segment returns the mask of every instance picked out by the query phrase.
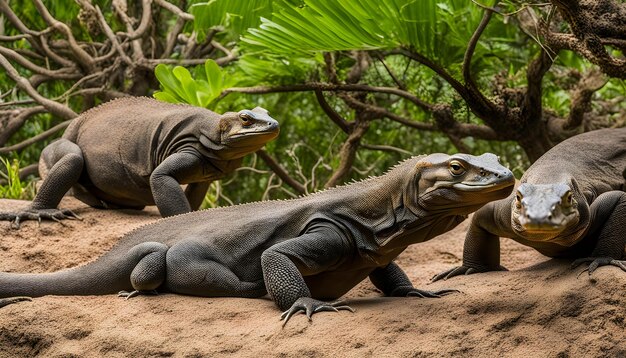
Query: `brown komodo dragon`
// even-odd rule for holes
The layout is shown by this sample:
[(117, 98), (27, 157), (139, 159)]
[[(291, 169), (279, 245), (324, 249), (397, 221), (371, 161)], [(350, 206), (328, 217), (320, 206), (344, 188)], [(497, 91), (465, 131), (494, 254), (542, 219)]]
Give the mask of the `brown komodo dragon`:
[(555, 258), (575, 258), (572, 268), (586, 262), (590, 263), (586, 270), (590, 275), (598, 266), (615, 265), (626, 271), (626, 262), (622, 260), (626, 244), (626, 195), (624, 191), (626, 170), (626, 128), (596, 130), (572, 137), (555, 146), (530, 166), (521, 179), (521, 184), (509, 197), (486, 205), (474, 214), (465, 240), (462, 265), (434, 276), (433, 281), (449, 278), (453, 276), (506, 269), (500, 265), (500, 248), (499, 237), (510, 238), (547, 256)]
[[(25, 211), (14, 213), (0, 213), (1, 220), (15, 220), (14, 226), (18, 227), (21, 220), (29, 219), (36, 220), (46, 219), (57, 220), (76, 217), (71, 211), (56, 209), (60, 201), (71, 187), (74, 196), (88, 205), (99, 208), (128, 208), (141, 209), (147, 205), (156, 205), (163, 217), (190, 212), (199, 208), (211, 182), (221, 178), (241, 165), (242, 157), (259, 149), (279, 134), (279, 123), (269, 116), (267, 110), (260, 108), (218, 114), (203, 108), (166, 103), (145, 97), (131, 97), (113, 100), (87, 111), (72, 121), (61, 139), (52, 143), (44, 149), (40, 158), (39, 171), (44, 180), (32, 204)], [(179, 184), (188, 184), (184, 191)]]
[(51, 273), (34, 274), (0, 273), (0, 306), (26, 299), (18, 296), (71, 295), (95, 295), (134, 290), (121, 294), (127, 297), (153, 290), (209, 297), (222, 296), (259, 297), (269, 293), (280, 309), (285, 310), (285, 323), (294, 312), (303, 311), (310, 317), (315, 312), (350, 308), (338, 302), (330, 303), (322, 301), (337, 299), (368, 276), (375, 286), (388, 296), (438, 297), (455, 290), (427, 291), (416, 289), (398, 265), (392, 262), (409, 245), (426, 241), (455, 227), (471, 213), (490, 201), (506, 197), (514, 186), (514, 177), (508, 169), (499, 164), (496, 156), (488, 153), (480, 156), (435, 154), (411, 158), (399, 164), (383, 175), (291, 200), (258, 202), (194, 212), (162, 219), (126, 234), (115, 247), (95, 261), (80, 267)]

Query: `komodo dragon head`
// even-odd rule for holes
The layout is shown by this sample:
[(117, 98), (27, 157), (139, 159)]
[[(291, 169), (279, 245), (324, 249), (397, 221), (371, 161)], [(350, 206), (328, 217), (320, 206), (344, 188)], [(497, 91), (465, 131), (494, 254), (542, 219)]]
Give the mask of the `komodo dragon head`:
[(576, 183), (572, 179), (571, 183), (539, 184), (523, 183), (517, 188), (515, 197), (511, 205), (511, 218), (512, 228), (518, 232), (523, 233), (527, 236), (535, 236), (542, 240), (547, 240), (552, 237), (556, 237), (567, 229), (577, 225), (580, 218), (580, 214), (578, 206), (579, 202), (574, 194), (578, 192)]
[(268, 111), (260, 107), (250, 110), (245, 109), (238, 112), (227, 112), (219, 117), (219, 125), (202, 128), (199, 140), (203, 146), (217, 153), (221, 159), (229, 160), (239, 158), (256, 151), (278, 136), (279, 132), (279, 123), (269, 115)]
[(421, 172), (418, 184), (419, 198), (419, 205), (430, 211), (450, 210), (459, 215), (466, 215), (476, 210), (491, 201), (501, 199), (510, 194), (513, 188), (515, 180), (511, 171), (500, 164), (497, 156), (489, 152), (479, 156), (475, 156), (464, 154), (457, 154), (450, 156), (443, 154), (433, 154), (428, 156), (418, 164)]

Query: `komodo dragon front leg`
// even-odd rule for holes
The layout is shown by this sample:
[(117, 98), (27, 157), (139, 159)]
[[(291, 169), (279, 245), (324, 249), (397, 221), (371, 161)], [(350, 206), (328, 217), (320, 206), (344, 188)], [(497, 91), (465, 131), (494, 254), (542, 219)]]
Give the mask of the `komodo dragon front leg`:
[(371, 282), (387, 296), (394, 297), (409, 297), (432, 298), (436, 298), (455, 292), (459, 292), (458, 290), (450, 289), (445, 289), (437, 291), (432, 291), (422, 290), (415, 288), (403, 270), (395, 263), (391, 262), (387, 266), (375, 269), (369, 276)]
[[(164, 160), (152, 173), (150, 177), (150, 186), (154, 201), (160, 213), (164, 217), (171, 216), (190, 212), (199, 208), (211, 182), (203, 179), (203, 169), (204, 163), (200, 154), (191, 152), (180, 152), (171, 155)], [(190, 183), (184, 192), (179, 184)]]
[(0, 220), (8, 220), (13, 221), (12, 228), (20, 228), (20, 222), (24, 220), (38, 220), (47, 219), (57, 221), (64, 219), (81, 219), (69, 209), (56, 209), (65, 193), (77, 183), (81, 175), (84, 164), (84, 158), (81, 150), (76, 144), (65, 139), (61, 139), (52, 143), (43, 150), (42, 155), (45, 165), (49, 168), (48, 173), (41, 186), (35, 198), (29, 207), (22, 211), (10, 213), (0, 213)]
[(575, 260), (572, 264), (573, 269), (584, 263), (590, 262), (589, 266), (580, 273), (587, 271), (590, 276), (599, 266), (612, 265), (618, 267), (626, 272), (626, 260), (620, 260), (624, 258), (626, 243), (626, 236), (623, 229), (626, 225), (626, 192), (618, 191), (611, 191), (602, 194), (591, 204), (590, 209), (592, 220), (592, 224), (590, 231), (587, 235), (598, 235), (598, 241), (592, 253), (591, 257), (582, 258)]
[(500, 265), (500, 241), (498, 236), (492, 233), (495, 229), (488, 226), (492, 223), (491, 217), (494, 215), (493, 206), (488, 204), (484, 209), (474, 214), (472, 221), (467, 233), (463, 251), (463, 262), (461, 266), (457, 266), (436, 275), (432, 277), (431, 281), (445, 280), (455, 276), (494, 271), (507, 271), (506, 268)]
[[(279, 308), (284, 311), (281, 317), (284, 326), (295, 313), (304, 312), (310, 321), (313, 314), (324, 311), (348, 310), (354, 312), (352, 308), (346, 305), (341, 301), (327, 302), (314, 298), (303, 276), (314, 276), (334, 269), (355, 254), (354, 249), (345, 236), (335, 225), (328, 223), (322, 223), (310, 228), (303, 235), (274, 245), (264, 251), (261, 257), (261, 265), (266, 289)], [(339, 295), (326, 294), (327, 298), (336, 299)], [(330, 285), (342, 283), (335, 282)], [(317, 287), (312, 287), (314, 291)]]

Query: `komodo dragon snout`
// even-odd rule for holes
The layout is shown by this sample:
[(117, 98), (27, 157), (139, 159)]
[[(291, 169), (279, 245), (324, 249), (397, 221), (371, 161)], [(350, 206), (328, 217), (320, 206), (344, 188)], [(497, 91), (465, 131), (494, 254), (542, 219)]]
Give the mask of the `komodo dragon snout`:
[(513, 173), (499, 163), (499, 159), (495, 154), (487, 153), (480, 156), (472, 156), (464, 154), (457, 154), (452, 156), (442, 155), (430, 155), (428, 165), (421, 168), (422, 172), (419, 182), (419, 191), (423, 193), (420, 199), (420, 204), (425, 207), (434, 208), (467, 207), (466, 215), (476, 210), (487, 202), (505, 197), (512, 191), (515, 179)]
[(578, 223), (579, 213), (577, 209), (577, 201), (569, 185), (564, 183), (550, 184), (538, 184), (522, 183), (517, 190), (515, 199), (512, 203), (512, 226), (520, 231), (524, 231), (528, 233), (554, 233), (555, 235)]

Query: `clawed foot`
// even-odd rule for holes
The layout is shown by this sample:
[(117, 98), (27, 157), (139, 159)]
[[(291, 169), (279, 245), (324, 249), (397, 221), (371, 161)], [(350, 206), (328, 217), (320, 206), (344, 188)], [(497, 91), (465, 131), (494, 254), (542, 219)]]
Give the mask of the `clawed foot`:
[(22, 221), (27, 220), (37, 220), (40, 225), (42, 220), (52, 220), (64, 225), (64, 224), (61, 220), (67, 219), (74, 220), (82, 220), (82, 218), (69, 209), (55, 209), (27, 209), (23, 211), (15, 213), (0, 213), (0, 220), (7, 220), (12, 221), (11, 228), (15, 229), (19, 229)]
[(283, 327), (284, 327), (290, 318), (296, 313), (301, 312), (305, 313), (309, 320), (312, 321), (312, 315), (317, 312), (328, 311), (338, 312), (340, 310), (347, 310), (354, 313), (354, 309), (344, 304), (344, 301), (326, 302), (307, 297), (301, 297), (292, 304), (291, 308), (281, 314), (281, 320), (284, 320)]
[(439, 298), (446, 295), (461, 291), (454, 289), (444, 289), (436, 291), (431, 291), (423, 290), (412, 287), (399, 287), (392, 292), (389, 296), (396, 297), (407, 297), (430, 298)]
[(32, 301), (32, 299), (33, 298), (20, 296), (21, 297), (12, 297), (0, 299), (0, 308), (1, 308), (10, 304), (26, 301)]
[(122, 291), (118, 292), (118, 297), (124, 297), (126, 301), (127, 300), (133, 297), (139, 296), (140, 295), (158, 295), (158, 292), (155, 290), (150, 290), (146, 291), (140, 290), (134, 290), (132, 291)]
[(589, 276), (599, 267), (609, 265), (615, 266), (626, 272), (626, 261), (618, 260), (611, 257), (587, 257), (583, 258), (577, 259), (572, 263), (571, 268), (574, 269), (584, 263), (590, 262), (589, 266), (582, 271), (576, 276), (578, 277), (585, 272), (588, 272)]
[(507, 271), (509, 270), (502, 266), (500, 266), (497, 268), (478, 268), (470, 267), (462, 265), (463, 266), (454, 267), (448, 270), (443, 272), (436, 275), (431, 278), (431, 283), (440, 280), (446, 280), (452, 277), (462, 275), (467, 275), (492, 271)]

